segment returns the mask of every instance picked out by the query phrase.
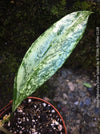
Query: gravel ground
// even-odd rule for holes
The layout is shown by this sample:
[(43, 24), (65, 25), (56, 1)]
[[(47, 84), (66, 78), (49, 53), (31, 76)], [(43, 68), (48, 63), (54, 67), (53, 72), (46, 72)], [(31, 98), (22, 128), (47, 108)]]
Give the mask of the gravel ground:
[[(62, 68), (58, 70), (60, 71), (55, 72), (57, 73), (47, 81), (47, 84), (50, 85), (50, 89), (47, 93), (43, 95), (45, 100), (49, 101), (56, 106), (56, 107), (60, 112), (64, 119), (66, 126), (68, 134), (100, 134), (100, 106), (99, 108), (97, 107), (96, 92), (96, 87), (95, 89), (96, 84), (95, 81), (90, 78), (89, 74), (84, 73), (84, 71), (78, 71), (80, 70), (74, 71), (64, 68)], [(2, 108), (2, 106), (7, 104), (8, 103), (6, 102), (11, 100), (11, 95), (7, 95), (5, 101), (1, 99), (0, 101), (0, 105)], [(83, 83), (89, 83), (91, 86), (91, 88), (89, 88), (83, 85)]]
[[(97, 107), (96, 92), (96, 87), (95, 89), (96, 83), (92, 80), (90, 79), (88, 75), (84, 74), (82, 73), (84, 72), (73, 72), (70, 70), (65, 69), (67, 68), (61, 68), (48, 82), (51, 86), (52, 84), (51, 92), (56, 92), (52, 95), (54, 95), (52, 99), (50, 98), (44, 97), (44, 99), (50, 99), (51, 102), (56, 103), (57, 107), (62, 115), (66, 124), (68, 134), (100, 134), (100, 106), (99, 108)], [(89, 83), (91, 86), (91, 88), (87, 88), (89, 87), (83, 85), (83, 83)]]

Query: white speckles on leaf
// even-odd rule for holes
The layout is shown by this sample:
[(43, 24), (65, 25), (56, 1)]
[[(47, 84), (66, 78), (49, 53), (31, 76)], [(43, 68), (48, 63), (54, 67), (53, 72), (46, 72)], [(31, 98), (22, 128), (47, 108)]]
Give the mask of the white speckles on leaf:
[[(20, 67), (17, 74), (14, 84), (13, 108), (12, 106), (13, 112), (14, 112), (23, 99), (24, 99), (33, 93), (39, 87), (53, 75), (63, 64), (72, 52), (75, 47), (78, 43), (79, 41), (82, 37), (85, 30), (88, 18), (91, 13), (92, 12), (86, 11), (80, 11), (72, 13), (68, 15), (67, 15), (57, 22), (42, 34), (32, 45), (26, 53), (25, 57), (24, 57)], [(69, 89), (74, 90), (70, 85), (71, 88)]]

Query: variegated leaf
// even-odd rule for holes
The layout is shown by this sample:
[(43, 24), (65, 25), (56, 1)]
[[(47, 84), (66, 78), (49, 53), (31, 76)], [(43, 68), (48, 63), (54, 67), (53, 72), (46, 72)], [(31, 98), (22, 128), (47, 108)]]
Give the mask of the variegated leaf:
[(15, 81), (14, 86), (13, 105), (13, 112), (23, 100), (24, 99), (30, 95), (39, 87), (46, 81), (62, 66), (65, 61), (69, 56), (79, 41), (82, 37), (85, 30), (88, 18), (91, 13), (92, 12), (86, 11), (77, 11), (79, 12), (74, 12), (62, 18), (62, 19), (55, 23), (47, 30), (34, 42), (25, 55), (21, 64), (18, 71)]

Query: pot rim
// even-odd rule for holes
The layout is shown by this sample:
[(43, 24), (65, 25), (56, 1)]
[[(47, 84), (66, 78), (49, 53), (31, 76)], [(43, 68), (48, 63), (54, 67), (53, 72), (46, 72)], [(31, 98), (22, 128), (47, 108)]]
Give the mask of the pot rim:
[[(65, 134), (67, 134), (66, 126), (62, 116), (61, 115), (57, 109), (49, 102), (43, 99), (42, 98), (29, 96), (29, 97), (26, 98), (33, 99), (34, 99), (42, 101), (48, 104), (56, 111), (60, 118), (61, 118), (62, 122), (65, 132)], [(13, 101), (11, 100), (9, 103), (0, 110), (1, 114), (0, 112), (0, 117), (9, 109), (11, 108), (11, 105)]]

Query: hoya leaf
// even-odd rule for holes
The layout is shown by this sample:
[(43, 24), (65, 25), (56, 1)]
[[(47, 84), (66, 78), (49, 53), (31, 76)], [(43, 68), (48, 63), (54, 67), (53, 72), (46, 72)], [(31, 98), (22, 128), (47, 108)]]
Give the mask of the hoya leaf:
[(16, 77), (15, 79), (14, 86), (13, 105), (13, 106), (12, 110), (15, 111), (15, 110), (24, 99), (30, 95), (39, 87), (46, 81), (62, 66), (65, 61), (69, 56), (79, 41), (82, 37), (85, 30), (89, 15), (92, 13), (88, 11), (77, 11), (79, 12), (74, 12), (64, 17), (57, 22), (55, 23), (38, 38), (32, 45), (26, 53), (20, 66)]

